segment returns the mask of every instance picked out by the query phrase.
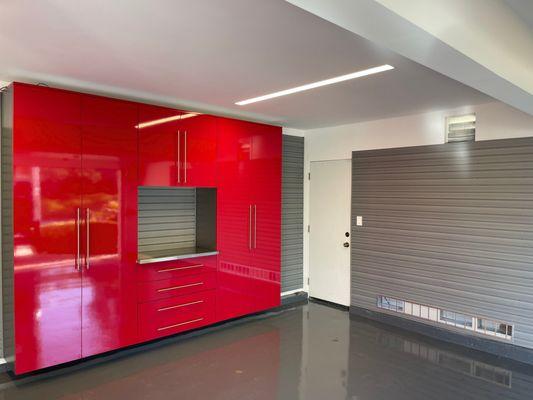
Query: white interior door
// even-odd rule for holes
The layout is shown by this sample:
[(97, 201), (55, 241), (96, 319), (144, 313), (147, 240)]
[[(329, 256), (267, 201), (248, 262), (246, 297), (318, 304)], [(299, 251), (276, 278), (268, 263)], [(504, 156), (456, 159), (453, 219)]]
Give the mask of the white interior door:
[(350, 304), (350, 247), (350, 237), (345, 236), (350, 234), (351, 175), (351, 160), (337, 160), (311, 162), (310, 199), (309, 276), (309, 296), (347, 306)]

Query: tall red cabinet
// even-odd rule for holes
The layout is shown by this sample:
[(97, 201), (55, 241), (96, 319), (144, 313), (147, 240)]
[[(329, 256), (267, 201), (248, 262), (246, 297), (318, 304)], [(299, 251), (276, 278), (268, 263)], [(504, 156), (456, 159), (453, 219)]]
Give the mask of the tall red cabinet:
[(13, 146), (14, 242), (15, 326), (15, 367), (18, 374), (114, 349), (135, 342), (135, 301), (129, 300), (136, 257), (136, 139), (137, 107), (131, 103), (29, 85), (14, 84)]
[[(10, 90), (9, 101), (12, 105), (13, 181), (14, 364), (17, 375), (117, 349), (278, 306), (280, 302), (281, 228), (281, 129), (277, 127), (15, 82)], [(138, 186), (207, 188), (195, 193), (209, 193), (209, 208), (202, 211), (210, 216), (210, 243), (216, 243), (216, 249), (157, 262), (140, 259), (138, 252)], [(177, 201), (170, 196), (163, 201)]]
[(17, 374), (81, 358), (82, 260), (76, 256), (78, 247), (77, 232), (81, 229), (78, 215), (81, 211), (82, 140), (81, 135), (81, 95), (31, 86), (15, 84), (13, 88), (14, 103), (13, 122), (13, 189), (14, 281), (15, 357)]
[(137, 254), (137, 136), (138, 106), (134, 103), (94, 96), (83, 96), (81, 101), (82, 165), (81, 187), (82, 199), (81, 207), (82, 213), (81, 250), (83, 255), (82, 280), (82, 357), (88, 356), (112, 350), (134, 343), (136, 339), (136, 325), (137, 311), (134, 296), (136, 286), (135, 273)]
[(217, 319), (224, 320), (267, 309), (279, 305), (280, 301), (281, 223), (281, 128), (231, 119), (220, 118), (218, 130), (218, 237), (219, 261), (217, 307)]

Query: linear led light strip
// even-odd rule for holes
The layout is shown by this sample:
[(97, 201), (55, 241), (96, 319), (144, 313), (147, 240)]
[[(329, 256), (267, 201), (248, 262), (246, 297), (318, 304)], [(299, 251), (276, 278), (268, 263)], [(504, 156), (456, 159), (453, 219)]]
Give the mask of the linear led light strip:
[(140, 129), (156, 125), (170, 122), (178, 120), (181, 120), (193, 117), (200, 115), (200, 113), (186, 113), (188, 114), (177, 115), (169, 117), (153, 120), (141, 123), (135, 126)]
[(252, 98), (234, 103), (241, 106), (257, 102), (275, 98), (312, 89), (337, 83), (374, 74), (394, 69), (391, 65), (386, 64), (383, 65), (348, 74), (300, 86), (293, 88), (280, 91), (253, 98)]

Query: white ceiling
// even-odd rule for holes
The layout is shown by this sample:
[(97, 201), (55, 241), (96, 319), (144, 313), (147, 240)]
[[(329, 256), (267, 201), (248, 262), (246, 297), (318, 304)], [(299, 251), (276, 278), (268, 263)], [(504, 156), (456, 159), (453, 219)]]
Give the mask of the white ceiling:
[(529, 0), (504, 0), (511, 9), (515, 11), (517, 15), (521, 18), (533, 29), (533, 1)]
[[(146, 100), (153, 103), (170, 104), (223, 114), (234, 115), (302, 129), (322, 127), (481, 103), (491, 101), (490, 97), (383, 48), (281, 0), (113, 0), (0, 0), (0, 80), (40, 81), (59, 86)], [(233, 104), (237, 101), (387, 63), (393, 65), (395, 70), (302, 93), (241, 107)]]

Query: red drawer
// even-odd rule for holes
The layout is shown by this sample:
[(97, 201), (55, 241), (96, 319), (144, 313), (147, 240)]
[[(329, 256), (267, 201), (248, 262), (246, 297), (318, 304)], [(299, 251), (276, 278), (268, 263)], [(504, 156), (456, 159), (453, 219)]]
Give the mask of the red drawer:
[(139, 315), (139, 333), (142, 340), (148, 340), (159, 337), (173, 334), (207, 325), (213, 323), (215, 319), (215, 291), (210, 290), (202, 292), (144, 303), (138, 305)]
[(216, 288), (216, 273), (212, 272), (202, 273), (203, 274), (190, 275), (168, 279), (148, 282), (138, 283), (138, 302), (142, 302), (163, 299), (202, 291)]
[(141, 282), (161, 280), (202, 273), (210, 271), (216, 271), (217, 263), (217, 256), (208, 256), (204, 257), (200, 257), (173, 261), (137, 265), (137, 280)]

